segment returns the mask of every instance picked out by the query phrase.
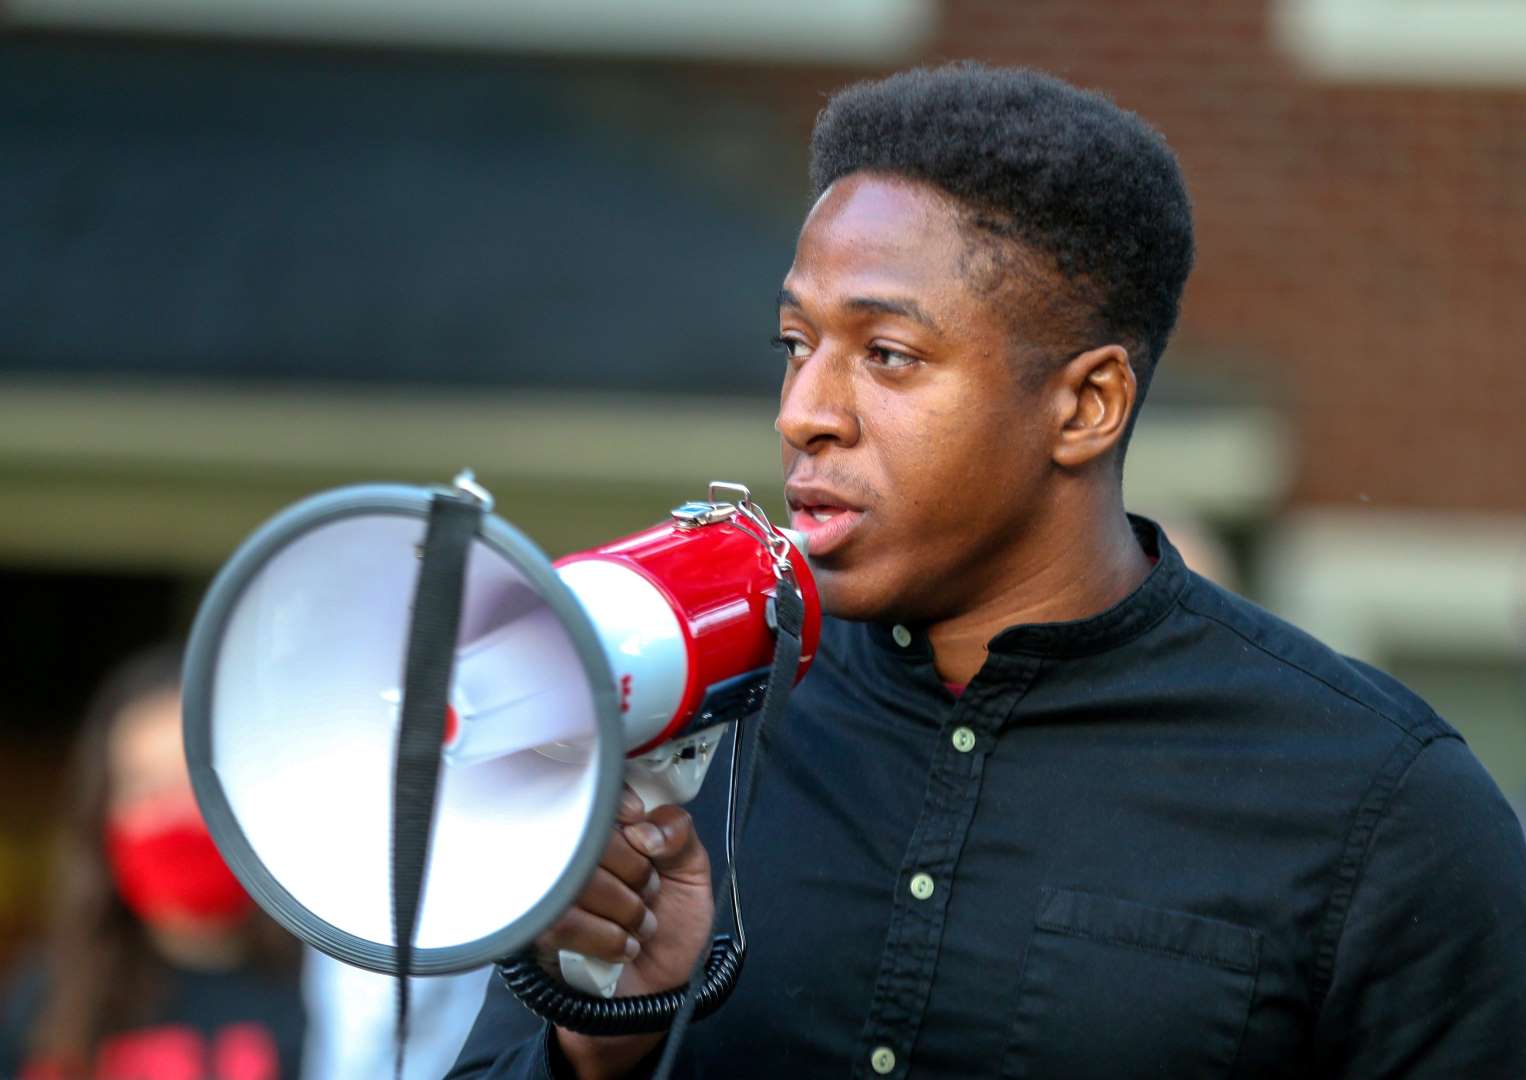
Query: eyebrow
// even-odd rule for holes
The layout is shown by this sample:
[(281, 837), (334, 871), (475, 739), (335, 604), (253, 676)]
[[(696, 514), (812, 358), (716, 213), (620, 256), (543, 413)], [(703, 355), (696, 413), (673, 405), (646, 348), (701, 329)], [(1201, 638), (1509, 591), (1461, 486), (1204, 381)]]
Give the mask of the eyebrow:
[[(843, 306), (851, 310), (875, 312), (901, 316), (911, 319), (936, 332), (940, 329), (935, 320), (913, 300), (876, 297), (854, 297), (843, 302)], [(777, 304), (779, 308), (788, 307), (803, 310), (803, 306), (796, 295), (785, 287), (778, 291)]]

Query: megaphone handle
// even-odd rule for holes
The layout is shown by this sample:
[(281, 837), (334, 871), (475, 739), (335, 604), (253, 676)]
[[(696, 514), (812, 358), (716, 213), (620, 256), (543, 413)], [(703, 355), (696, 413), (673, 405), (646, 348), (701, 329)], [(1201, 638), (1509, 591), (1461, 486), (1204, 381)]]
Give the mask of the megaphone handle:
[(730, 998), (745, 959), (746, 943), (736, 871), (735, 841), (747, 822), (759, 760), (767, 746), (762, 736), (782, 718), (800, 661), (804, 604), (800, 592), (784, 580), (777, 594), (778, 630), (774, 659), (745, 771), (741, 769), (740, 738), (733, 740), (726, 831), (727, 870), (720, 889), (730, 897), (737, 936), (718, 932), (707, 956), (699, 957), (685, 987), (629, 997), (603, 999), (577, 994), (544, 971), (533, 957), (522, 953), (505, 959), (498, 965), (499, 976), (526, 1009), (558, 1026), (593, 1035), (668, 1032), (663, 1051), (652, 1080), (668, 1080), (690, 1021), (711, 1015)]
[(610, 963), (567, 950), (559, 950), (558, 961), (562, 981), (571, 987), (582, 992), (606, 998), (612, 998), (624, 968), (624, 963)]
[[(724, 732), (726, 725), (717, 725), (664, 744), (639, 758), (628, 760), (625, 781), (636, 792), (648, 814), (659, 805), (686, 803), (698, 793)], [(612, 997), (624, 967), (624, 963), (610, 963), (567, 950), (559, 950), (558, 960), (562, 980), (570, 986), (585, 993), (607, 998)]]

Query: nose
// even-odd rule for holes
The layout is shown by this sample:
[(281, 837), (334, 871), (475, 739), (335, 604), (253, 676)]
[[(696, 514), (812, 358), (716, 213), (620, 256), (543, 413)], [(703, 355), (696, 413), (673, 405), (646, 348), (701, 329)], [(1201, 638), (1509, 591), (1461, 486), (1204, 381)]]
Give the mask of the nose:
[(797, 452), (816, 453), (831, 445), (850, 446), (857, 442), (860, 434), (849, 358), (836, 356), (819, 347), (809, 358), (787, 371), (781, 389), (780, 408), (775, 425), (785, 442)]

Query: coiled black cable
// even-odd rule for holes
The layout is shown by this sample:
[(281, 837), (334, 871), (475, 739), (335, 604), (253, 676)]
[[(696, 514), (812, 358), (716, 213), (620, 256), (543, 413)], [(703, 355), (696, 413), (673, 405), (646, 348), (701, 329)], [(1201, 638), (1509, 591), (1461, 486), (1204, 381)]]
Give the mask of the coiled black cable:
[(725, 838), (727, 869), (721, 888), (729, 895), (736, 935), (716, 933), (701, 973), (698, 962), (688, 985), (646, 995), (606, 998), (575, 991), (547, 973), (528, 953), (506, 959), (498, 965), (499, 976), (528, 1010), (555, 1025), (587, 1036), (669, 1032), (669, 1038), (654, 1078), (664, 1080), (670, 1074), (688, 1021), (713, 1014), (729, 997), (740, 974), (747, 948), (736, 862), (736, 838), (749, 812), (756, 769), (767, 746), (765, 730), (782, 714), (798, 667), (804, 610), (802, 597), (792, 580), (782, 578), (773, 611), (778, 639), (765, 699), (754, 729), (746, 777), (741, 776), (743, 720), (733, 727)]
[[(498, 963), (499, 977), (529, 1011), (556, 1026), (587, 1035), (620, 1035), (668, 1031), (682, 1005), (688, 986), (681, 986), (651, 994), (608, 998), (576, 991), (546, 972), (528, 951)], [(746, 956), (746, 936), (734, 866), (739, 784), (741, 723), (734, 732), (730, 758), (726, 832), (725, 836), (728, 871), (723, 887), (729, 892), (737, 936), (718, 932), (705, 959), (703, 975), (694, 992), (694, 1018), (709, 1016), (727, 1000), (735, 986)]]
[[(687, 990), (682, 986), (657, 993), (635, 996), (605, 998), (574, 991), (551, 976), (530, 956), (523, 955), (499, 963), (498, 972), (503, 981), (529, 1011), (559, 1027), (582, 1034), (595, 1036), (661, 1032), (668, 1030)], [(745, 948), (728, 934), (716, 934), (706, 961), (704, 978), (695, 996), (694, 1015), (698, 1020), (716, 1011), (732, 993), (745, 958)]]
[[(667, 1031), (682, 1005), (687, 985), (645, 995), (606, 998), (576, 991), (546, 972), (528, 951), (498, 963), (499, 977), (529, 1011), (554, 1025), (586, 1035), (620, 1035)], [(725, 837), (728, 873), (723, 887), (729, 892), (737, 936), (721, 932), (715, 936), (704, 965), (704, 974), (694, 992), (694, 1018), (709, 1016), (727, 1000), (735, 986), (746, 956), (746, 936), (734, 868), (740, 762), (741, 723), (732, 733)]]

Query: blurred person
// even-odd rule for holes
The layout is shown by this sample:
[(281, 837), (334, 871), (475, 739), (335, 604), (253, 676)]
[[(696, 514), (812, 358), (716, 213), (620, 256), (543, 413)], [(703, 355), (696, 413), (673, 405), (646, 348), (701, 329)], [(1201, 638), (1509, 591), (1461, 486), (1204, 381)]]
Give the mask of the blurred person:
[(67, 803), (50, 906), (51, 932), (45, 952), (17, 978), (0, 1026), (0, 1078), (26, 1080), (276, 1080), (297, 1077), (304, 1020), (297, 978), (298, 946), (291, 937), (259, 913), (218, 854), (194, 801), (182, 745), (178, 647), (165, 645), (129, 659), (104, 681), (81, 727), (64, 793)]
[[(769, 740), (748, 828), (737, 842), (750, 953), (734, 994), (683, 1040), (676, 1074), (733, 1077), (1384, 1077), (1518, 1080), (1526, 1074), (1526, 845), (1506, 802), (1455, 730), (1392, 677), (1336, 652), (1189, 569), (1157, 524), (1125, 512), (1121, 475), (1128, 435), (1173, 325), (1194, 254), (1189, 201), (1176, 159), (1158, 133), (1105, 98), (1035, 72), (958, 64), (856, 85), (830, 98), (812, 133), (812, 206), (778, 297), (778, 344), (786, 356), (777, 423), (793, 526), (810, 533), (810, 557), (826, 613), (816, 661)], [(712, 935), (712, 846), (723, 838), (725, 785), (710, 784), (689, 808), (624, 806), (599, 868), (572, 909), (536, 943), (541, 957), (563, 948), (625, 964), (621, 995), (681, 987)], [(494, 979), (453, 1077), (643, 1076), (664, 1049), (662, 1035), (595, 1038), (540, 1024)]]

